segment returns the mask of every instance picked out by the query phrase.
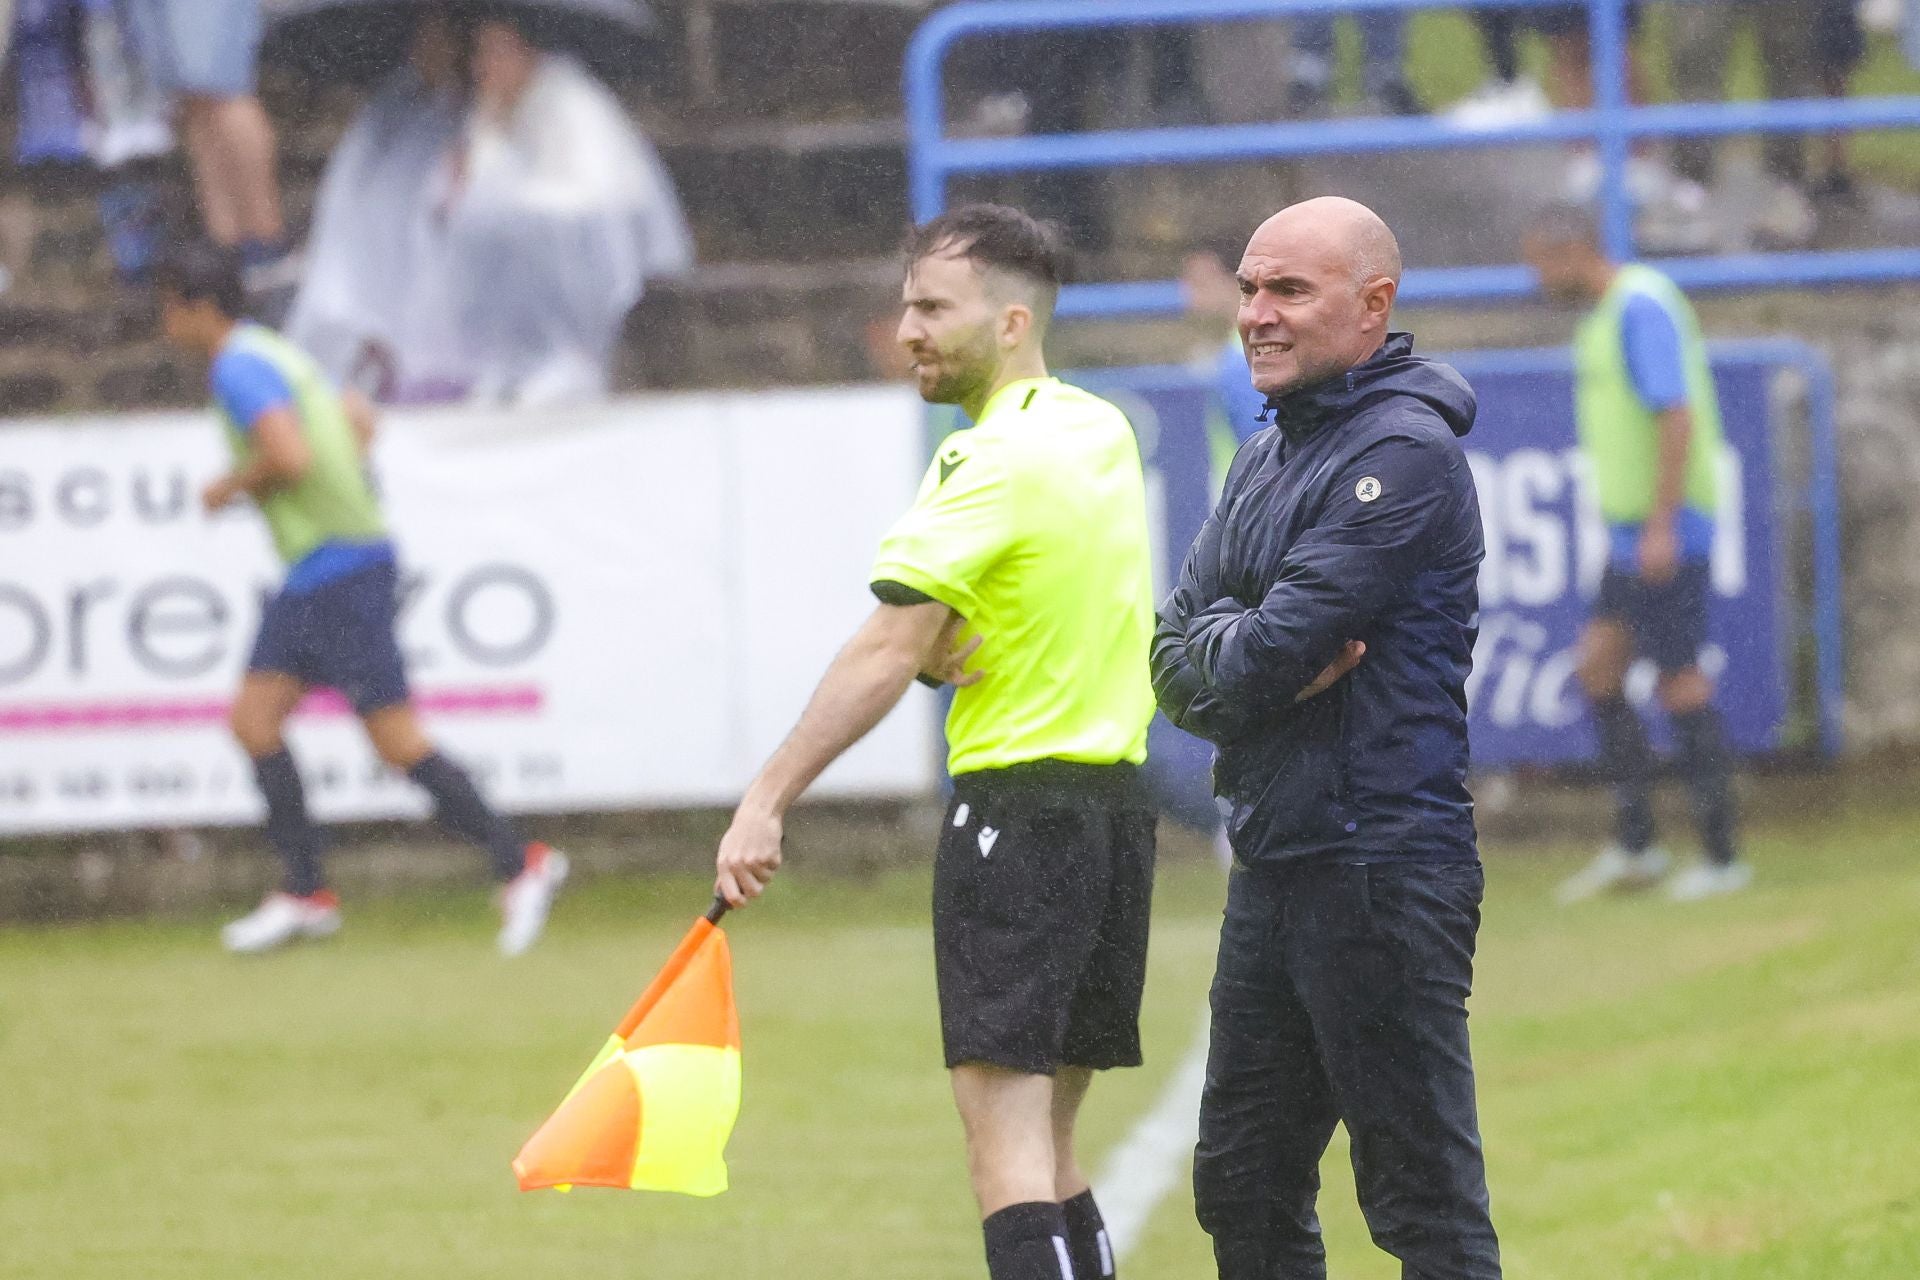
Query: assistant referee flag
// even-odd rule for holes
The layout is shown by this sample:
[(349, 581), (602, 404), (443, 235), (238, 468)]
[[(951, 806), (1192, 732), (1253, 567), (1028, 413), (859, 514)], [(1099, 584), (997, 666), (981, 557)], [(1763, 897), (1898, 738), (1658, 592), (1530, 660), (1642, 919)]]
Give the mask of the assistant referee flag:
[(716, 925), (714, 914), (696, 923), (555, 1111), (512, 1161), (520, 1190), (582, 1186), (671, 1191), (698, 1196), (716, 1195), (728, 1187), (723, 1154), (740, 1105), (740, 1034), (732, 990), (730, 954), (726, 936)]

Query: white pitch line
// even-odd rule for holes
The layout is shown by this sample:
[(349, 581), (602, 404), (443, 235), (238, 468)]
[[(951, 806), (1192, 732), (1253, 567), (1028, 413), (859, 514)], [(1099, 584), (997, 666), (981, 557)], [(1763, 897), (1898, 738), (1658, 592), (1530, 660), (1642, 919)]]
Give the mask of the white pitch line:
[(1124, 1141), (1108, 1155), (1100, 1175), (1092, 1180), (1115, 1260), (1124, 1260), (1138, 1244), (1155, 1209), (1172, 1190), (1190, 1160), (1197, 1136), (1197, 1118), (1204, 1083), (1208, 1041), (1208, 1021), (1203, 1018), (1198, 1038), (1182, 1060), (1152, 1109), (1137, 1122)]

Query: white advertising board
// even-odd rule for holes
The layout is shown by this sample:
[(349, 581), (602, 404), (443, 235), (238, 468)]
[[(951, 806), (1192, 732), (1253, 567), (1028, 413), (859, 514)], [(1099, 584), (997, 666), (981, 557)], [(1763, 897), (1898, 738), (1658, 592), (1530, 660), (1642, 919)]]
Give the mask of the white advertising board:
[[(540, 415), (439, 411), (389, 415), (373, 459), (403, 564), (400, 634), (428, 729), (512, 811), (564, 811), (731, 802), (798, 713), (824, 665), (872, 605), (864, 575), (879, 535), (910, 501), (925, 456), (919, 402), (902, 388), (651, 397)], [(208, 415), (176, 414), (0, 426), (0, 833), (255, 822), (261, 814), (246, 763), (224, 729), (227, 704), (245, 665), (262, 599), (280, 577), (257, 513), (244, 506), (211, 518), (199, 511), (198, 489), (225, 466), (224, 448)], [(380, 769), (340, 701), (316, 694), (296, 716), (289, 736), (319, 817), (336, 820), (420, 814), (425, 804), (410, 785)], [(918, 794), (937, 778), (934, 698), (916, 687), (902, 707), (822, 779), (819, 795)]]

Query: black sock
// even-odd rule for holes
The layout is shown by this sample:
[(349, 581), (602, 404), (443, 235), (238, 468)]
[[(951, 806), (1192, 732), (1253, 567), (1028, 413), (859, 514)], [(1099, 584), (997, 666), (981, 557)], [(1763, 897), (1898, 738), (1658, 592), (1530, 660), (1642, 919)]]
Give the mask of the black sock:
[(1600, 746), (1602, 772), (1614, 786), (1616, 805), (1616, 840), (1628, 853), (1639, 854), (1651, 845), (1655, 831), (1652, 803), (1654, 760), (1642, 720), (1620, 694), (1592, 702), (1591, 710)]
[(1112, 1280), (1116, 1275), (1115, 1261), (1102, 1217), (1091, 1188), (1062, 1203), (1070, 1254), (1078, 1280)]
[(252, 759), (256, 782), (267, 806), (266, 836), (284, 864), (283, 888), (289, 893), (307, 897), (325, 887), (321, 861), (327, 841), (321, 828), (311, 820), (306, 809), (303, 785), (290, 753), (283, 748), (273, 754)]
[(1026, 1202), (1007, 1206), (984, 1219), (983, 1226), (990, 1280), (1076, 1280), (1067, 1239), (1067, 1228), (1061, 1205), (1051, 1202)]
[(1731, 764), (1719, 717), (1711, 706), (1672, 716), (1679, 766), (1688, 786), (1696, 824), (1707, 859), (1715, 865), (1729, 865), (1737, 858), (1734, 842), (1735, 812), (1731, 783)]
[(408, 776), (430, 794), (435, 806), (435, 817), (446, 830), (488, 851), (494, 876), (501, 881), (511, 880), (524, 866), (526, 844), (514, 827), (483, 799), (465, 770), (436, 751), (408, 770)]

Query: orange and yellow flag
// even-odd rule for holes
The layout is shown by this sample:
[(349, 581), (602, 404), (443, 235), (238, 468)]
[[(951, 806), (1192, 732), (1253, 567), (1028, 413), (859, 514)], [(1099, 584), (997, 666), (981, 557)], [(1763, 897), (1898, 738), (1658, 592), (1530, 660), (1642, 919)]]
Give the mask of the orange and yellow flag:
[(715, 910), (694, 926), (548, 1120), (531, 1137), (512, 1163), (521, 1190), (583, 1186), (672, 1191), (699, 1196), (713, 1196), (728, 1188), (723, 1152), (738, 1114), (741, 1088), (740, 1039), (727, 939), (716, 923), (725, 906), (717, 901)]

